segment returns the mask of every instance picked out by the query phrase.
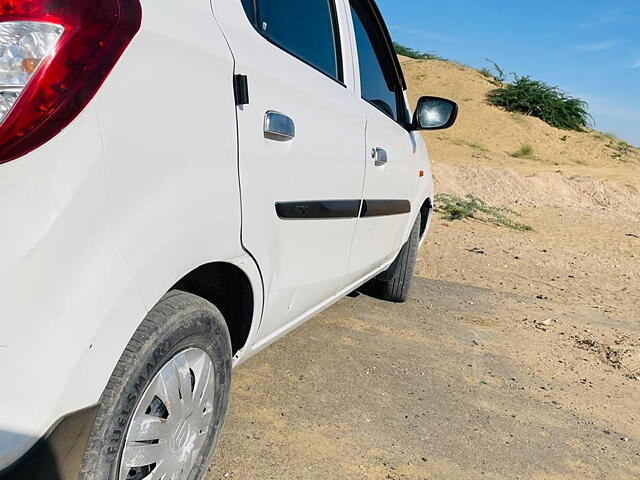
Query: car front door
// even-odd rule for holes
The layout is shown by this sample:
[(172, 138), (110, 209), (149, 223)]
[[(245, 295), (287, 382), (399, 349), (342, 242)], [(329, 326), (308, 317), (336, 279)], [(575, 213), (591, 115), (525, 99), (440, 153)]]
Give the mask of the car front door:
[(398, 63), (391, 48), (388, 33), (379, 12), (373, 3), (367, 0), (350, 0), (350, 6), (354, 47), (356, 53), (356, 74), (359, 79), (361, 109), (365, 112), (367, 120), (365, 153), (366, 173), (363, 210), (357, 228), (351, 260), (350, 277), (357, 278), (381, 266), (397, 255), (408, 232), (412, 208), (420, 208), (411, 204), (418, 178), (416, 167), (416, 142), (413, 135), (406, 127), (409, 115), (404, 94), (404, 84)]
[(242, 200), (242, 240), (245, 247), (256, 259), (263, 277), (265, 293), (265, 309), (258, 337), (258, 348), (293, 326), (338, 293), (347, 277), (350, 253), (360, 207), (365, 170), (362, 153), (365, 147), (365, 116), (354, 93), (354, 70), (342, 68), (344, 64), (351, 65), (350, 41), (348, 35), (349, 21), (341, 0), (289, 0), (221, 0), (213, 2), (214, 12), (226, 35), (236, 61), (235, 72), (246, 76), (248, 97), (237, 110), (239, 141), (239, 165)]

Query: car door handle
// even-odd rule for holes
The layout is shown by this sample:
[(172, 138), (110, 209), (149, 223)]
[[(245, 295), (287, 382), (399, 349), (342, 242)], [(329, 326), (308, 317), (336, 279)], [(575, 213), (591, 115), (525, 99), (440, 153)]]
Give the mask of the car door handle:
[(372, 158), (373, 158), (375, 162), (375, 166), (379, 166), (378, 167), (386, 165), (388, 162), (388, 156), (386, 150), (385, 150), (381, 148), (376, 148), (372, 150)]
[(289, 141), (295, 138), (296, 134), (295, 125), (294, 121), (286, 115), (275, 111), (269, 111), (265, 114), (264, 131), (265, 137), (275, 140), (282, 141)]

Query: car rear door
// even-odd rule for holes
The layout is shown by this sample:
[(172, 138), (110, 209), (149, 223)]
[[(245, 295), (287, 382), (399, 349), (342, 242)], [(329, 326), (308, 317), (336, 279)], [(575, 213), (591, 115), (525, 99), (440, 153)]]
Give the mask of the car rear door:
[(351, 68), (343, 69), (344, 63), (351, 65), (349, 37), (341, 38), (341, 32), (348, 31), (347, 15), (341, 0), (291, 0), (213, 0), (214, 12), (224, 31), (236, 61), (235, 72), (247, 76), (248, 103), (237, 108), (239, 140), (239, 165), (243, 215), (242, 240), (245, 247), (255, 258), (263, 276), (265, 292), (265, 309), (257, 341), (265, 343), (294, 324), (337, 293), (344, 283), (348, 271), (349, 257), (359, 211), (364, 178), (365, 116), (354, 93), (354, 76)]
[(350, 5), (355, 57), (357, 83), (359, 87), (359, 101), (361, 110), (365, 112), (367, 120), (365, 153), (366, 173), (363, 196), (364, 204), (355, 237), (351, 260), (350, 277), (359, 278), (386, 263), (397, 255), (407, 235), (412, 209), (411, 200), (414, 196), (418, 174), (416, 170), (416, 144), (413, 134), (406, 127), (409, 115), (404, 94), (404, 83), (381, 16), (374, 3), (367, 0), (351, 0)]

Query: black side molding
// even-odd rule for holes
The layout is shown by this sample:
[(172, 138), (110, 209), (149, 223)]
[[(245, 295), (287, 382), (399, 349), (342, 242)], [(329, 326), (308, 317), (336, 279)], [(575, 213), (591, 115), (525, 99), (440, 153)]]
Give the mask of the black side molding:
[(327, 200), (325, 201), (278, 202), (275, 206), (278, 217), (282, 219), (329, 219), (352, 218), (357, 218), (360, 211), (361, 204), (361, 200)]
[(375, 217), (397, 215), (406, 214), (411, 212), (411, 203), (407, 200), (365, 200), (360, 217)]
[(365, 200), (362, 202), (359, 200), (326, 200), (322, 201), (278, 202), (275, 206), (278, 217), (285, 220), (300, 219), (333, 219), (367, 217), (376, 217), (406, 214), (411, 212), (411, 204), (409, 200)]
[(61, 419), (45, 438), (41, 439), (32, 449), (13, 465), (0, 472), (0, 480), (77, 480), (79, 475), (88, 441), (98, 410), (98, 405), (73, 413)]

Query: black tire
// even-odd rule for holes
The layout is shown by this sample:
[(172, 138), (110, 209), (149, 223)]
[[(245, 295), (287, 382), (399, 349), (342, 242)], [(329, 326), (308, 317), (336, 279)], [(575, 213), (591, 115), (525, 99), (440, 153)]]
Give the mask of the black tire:
[(402, 248), (397, 257), (388, 269), (369, 282), (362, 290), (364, 293), (386, 301), (397, 303), (405, 303), (411, 290), (416, 265), (420, 239), (421, 214), (419, 213), (411, 232), (408, 240)]
[(171, 291), (159, 302), (146, 317), (130, 341), (119, 361), (102, 395), (98, 413), (86, 450), (79, 480), (118, 480), (118, 469), (128, 427), (141, 395), (159, 370), (177, 353), (190, 348), (199, 348), (209, 355), (215, 368), (215, 396), (213, 412), (209, 433), (188, 480), (201, 480), (208, 468), (221, 431), (228, 404), (231, 380), (232, 351), (228, 328), (220, 311), (210, 303), (199, 297), (179, 291)]

